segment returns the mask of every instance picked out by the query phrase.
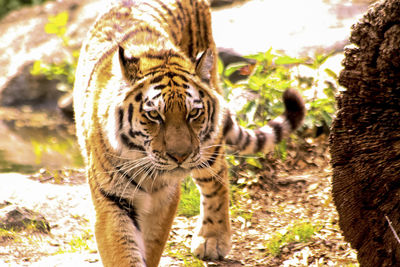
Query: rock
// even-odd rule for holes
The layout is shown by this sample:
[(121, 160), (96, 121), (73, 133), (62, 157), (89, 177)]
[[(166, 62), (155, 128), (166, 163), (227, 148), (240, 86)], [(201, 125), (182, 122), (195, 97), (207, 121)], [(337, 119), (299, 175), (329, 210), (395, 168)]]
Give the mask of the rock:
[(58, 107), (62, 112), (65, 115), (69, 118), (73, 118), (73, 112), (74, 114), (73, 107), (73, 100), (72, 93), (66, 93), (58, 99), (57, 104)]
[(50, 233), (50, 228), (49, 224), (45, 218), (40, 214), (24, 207), (19, 207), (15, 205), (8, 203), (8, 205), (3, 206), (0, 210), (0, 228), (2, 229), (16, 231), (21, 231), (30, 228), (30, 230), (39, 231), (45, 233)]
[[(45, 4), (32, 7), (26, 7), (11, 13), (0, 21), (0, 104), (8, 106), (13, 105), (22, 105), (29, 104), (42, 106), (50, 104), (52, 107), (56, 107), (56, 101), (62, 94), (56, 89), (57, 81), (54, 80), (50, 81), (42, 76), (33, 76), (30, 72), (34, 61), (40, 60), (46, 63), (53, 63), (62, 62), (70, 52), (69, 49), (79, 49), (82, 41), (89, 27), (93, 22), (104, 4), (103, 1), (89, 0), (65, 0), (46, 2)], [(67, 11), (69, 15), (68, 27), (66, 34), (71, 41), (71, 47), (65, 47), (59, 37), (45, 33), (44, 28), (49, 16), (53, 16), (63, 11)]]
[(56, 89), (58, 81), (56, 80), (49, 80), (45, 77), (41, 75), (39, 76), (34, 76), (29, 73), (31, 69), (33, 64), (31, 62), (25, 64), (17, 74), (8, 80), (5, 88), (1, 91), (0, 104), (4, 106), (18, 106), (28, 104), (34, 105), (41, 106), (48, 104), (53, 105), (54, 99), (57, 99), (62, 93)]

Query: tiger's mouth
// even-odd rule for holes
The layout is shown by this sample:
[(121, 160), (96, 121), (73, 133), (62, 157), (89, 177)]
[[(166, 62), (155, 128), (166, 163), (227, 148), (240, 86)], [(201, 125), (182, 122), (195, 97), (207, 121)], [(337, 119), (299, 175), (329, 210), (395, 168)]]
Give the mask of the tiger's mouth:
[(184, 163), (185, 164), (168, 164), (157, 162), (151, 162), (151, 163), (153, 166), (153, 168), (159, 171), (163, 172), (182, 171), (190, 171), (192, 168), (188, 166)]
[(159, 159), (153, 158), (150, 159), (152, 167), (160, 173), (165, 173), (169, 172), (178, 173), (189, 173), (194, 169), (203, 167), (202, 166), (202, 158), (200, 154), (195, 154), (189, 159), (188, 160), (181, 163), (173, 162), (167, 160), (163, 158), (161, 158), (161, 162)]
[(173, 166), (163, 167), (164, 168), (155, 167), (159, 173), (172, 173), (177, 175), (182, 174), (188, 174), (200, 164), (193, 163), (189, 163), (191, 164), (178, 164)]
[(158, 170), (159, 174), (160, 175), (165, 179), (170, 180), (170, 181), (178, 179), (179, 180), (186, 177), (190, 175), (191, 169), (184, 168), (180, 166), (177, 166), (173, 168), (168, 170), (164, 169), (165, 170)]
[(191, 171), (190, 169), (187, 169), (180, 166), (178, 166), (172, 170), (172, 172), (179, 173), (187, 173)]

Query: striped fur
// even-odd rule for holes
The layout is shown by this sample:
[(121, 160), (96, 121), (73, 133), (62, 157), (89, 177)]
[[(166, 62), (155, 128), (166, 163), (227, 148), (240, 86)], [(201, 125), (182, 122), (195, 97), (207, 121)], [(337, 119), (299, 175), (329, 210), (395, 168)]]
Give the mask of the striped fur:
[(87, 174), (96, 211), (95, 235), (104, 266), (157, 266), (170, 230), (180, 196), (180, 182), (190, 173), (201, 191), (201, 214), (192, 243), (192, 253), (203, 259), (217, 259), (225, 256), (230, 249), (229, 195), (226, 163), (224, 157), (224, 145), (244, 153), (265, 152), (299, 126), (304, 116), (304, 105), (300, 96), (293, 90), (286, 91), (283, 98), (286, 109), (284, 114), (258, 130), (252, 131), (239, 127), (222, 100), (216, 69), (216, 50), (211, 31), (211, 17), (207, 0), (115, 0), (104, 14), (100, 15), (88, 34), (81, 51), (74, 88), (74, 104), (77, 135), (87, 166)]
[(297, 91), (292, 89), (287, 89), (283, 95), (283, 100), (285, 107), (285, 113), (270, 122), (266, 125), (254, 131), (252, 130), (246, 129), (238, 125), (228, 110), (226, 114), (223, 125), (223, 134), (226, 140), (226, 144), (230, 146), (230, 150), (236, 151), (242, 154), (248, 154), (260, 152), (266, 153), (272, 150), (275, 144), (279, 143), (282, 139), (287, 138), (289, 134), (299, 127), (305, 115), (305, 110), (303, 101)]

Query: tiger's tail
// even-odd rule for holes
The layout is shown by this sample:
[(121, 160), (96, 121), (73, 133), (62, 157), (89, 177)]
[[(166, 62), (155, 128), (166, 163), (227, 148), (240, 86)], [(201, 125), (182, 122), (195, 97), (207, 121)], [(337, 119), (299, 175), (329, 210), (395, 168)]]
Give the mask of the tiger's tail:
[(223, 132), (225, 139), (229, 151), (237, 152), (241, 154), (252, 154), (258, 152), (266, 153), (273, 150), (274, 145), (278, 143), (283, 139), (288, 137), (291, 132), (292, 132), (300, 126), (305, 116), (306, 110), (303, 99), (297, 91), (293, 89), (287, 89), (283, 95), (283, 99), (285, 110), (283, 114), (272, 120), (266, 125), (256, 130), (252, 130), (239, 126), (233, 116), (227, 111), (223, 126)]

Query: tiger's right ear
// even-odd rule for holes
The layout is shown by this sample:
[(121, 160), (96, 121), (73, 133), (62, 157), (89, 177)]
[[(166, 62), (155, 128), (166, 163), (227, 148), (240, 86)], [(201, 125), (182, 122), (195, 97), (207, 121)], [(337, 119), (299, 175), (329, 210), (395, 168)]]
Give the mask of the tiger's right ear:
[(212, 72), (214, 65), (214, 55), (212, 49), (206, 49), (197, 61), (196, 64), (196, 72), (197, 74), (203, 82), (210, 83)]
[(118, 51), (119, 57), (119, 61), (121, 68), (122, 73), (125, 78), (131, 81), (137, 80), (136, 79), (139, 72), (139, 58), (131, 56), (126, 53), (125, 49), (120, 46), (119, 45)]

